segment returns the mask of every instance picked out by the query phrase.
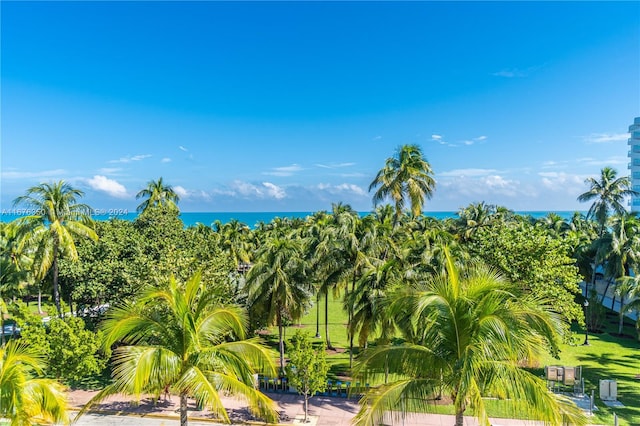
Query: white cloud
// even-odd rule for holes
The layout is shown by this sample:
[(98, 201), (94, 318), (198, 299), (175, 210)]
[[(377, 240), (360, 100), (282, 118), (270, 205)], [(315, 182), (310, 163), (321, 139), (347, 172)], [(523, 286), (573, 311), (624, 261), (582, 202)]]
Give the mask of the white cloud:
[(519, 78), (528, 77), (528, 76), (544, 67), (544, 63), (543, 65), (532, 66), (525, 69), (513, 68), (509, 68), (503, 69), (497, 72), (492, 73), (491, 75), (499, 77), (510, 78)]
[(383, 139), (382, 138), (382, 136), (378, 135), (379, 136), (376, 136), (371, 140), (376, 141)]
[(584, 141), (588, 143), (608, 143), (626, 141), (629, 137), (629, 133), (593, 133), (589, 135), (584, 137), (583, 136)]
[(10, 171), (3, 171), (1, 174), (2, 179), (19, 179), (40, 178), (44, 179), (58, 177), (67, 173), (65, 169), (55, 169), (51, 170), (36, 172), (32, 172), (24, 171), (26, 172), (8, 170)]
[(303, 168), (297, 164), (292, 164), (294, 165), (273, 168), (272, 171), (267, 172), (263, 172), (263, 174), (267, 175), (278, 176), (290, 176), (299, 171), (303, 170)]
[(165, 157), (161, 159), (161, 163), (168, 163), (172, 161), (171, 158)]
[(269, 197), (277, 199), (281, 199), (286, 197), (286, 193), (284, 189), (272, 183), (268, 182), (263, 182), (262, 184), (266, 189), (266, 193)]
[(119, 172), (123, 170), (120, 168), (100, 168), (98, 171), (99, 173), (104, 174), (114, 174)]
[(189, 198), (190, 194), (190, 191), (189, 191), (183, 187), (178, 185), (173, 187), (174, 192), (182, 199), (184, 199)]
[(473, 177), (486, 176), (491, 174), (495, 174), (497, 171), (494, 169), (469, 168), (468, 168), (466, 169), (455, 169), (450, 171), (446, 171), (438, 174), (438, 176), (447, 177), (462, 177), (460, 178), (469, 177)]
[(519, 181), (507, 179), (500, 175), (494, 173), (482, 176), (463, 175), (443, 179), (438, 181), (438, 193), (451, 194), (455, 194), (474, 199), (487, 199), (488, 197), (505, 196), (511, 198), (523, 196), (534, 196), (530, 188), (524, 188)]
[(186, 152), (189, 150), (183, 146), (179, 146), (178, 148), (183, 151)]
[[(246, 198), (250, 198), (265, 199), (265, 198), (282, 199), (287, 196), (285, 189), (270, 182), (264, 182), (260, 185), (256, 185), (246, 182), (235, 180), (230, 186), (231, 190), (226, 194), (235, 196), (239, 195)], [(218, 189), (217, 193), (221, 193)], [(221, 192), (225, 193), (225, 190)]]
[(487, 139), (487, 136), (484, 135), (474, 138), (474, 141), (483, 141)]
[(561, 192), (573, 195), (575, 197), (582, 192), (582, 188), (584, 187), (584, 182), (588, 175), (569, 174), (564, 172), (541, 172), (537, 174), (543, 179), (541, 181), (543, 186), (547, 189), (556, 192)]
[(351, 162), (347, 162), (343, 163), (339, 163), (321, 164), (315, 164), (316, 167), (330, 169), (341, 168), (354, 166), (357, 163)]
[(617, 165), (628, 164), (628, 158), (620, 156), (613, 156), (608, 158), (602, 159), (596, 159), (589, 157), (581, 158), (576, 160), (576, 162), (584, 165), (593, 166), (602, 166)]
[(317, 190), (329, 193), (330, 194), (351, 194), (359, 196), (367, 196), (367, 192), (362, 188), (354, 184), (344, 183), (336, 185), (321, 183), (316, 186)]
[(87, 182), (92, 189), (99, 191), (104, 192), (113, 197), (118, 198), (128, 198), (129, 196), (125, 187), (121, 184), (115, 180), (105, 177), (107, 176), (97, 175), (92, 178), (87, 180)]
[(128, 163), (142, 160), (151, 157), (151, 155), (149, 154), (141, 154), (139, 155), (122, 157), (116, 160), (110, 160), (109, 163)]

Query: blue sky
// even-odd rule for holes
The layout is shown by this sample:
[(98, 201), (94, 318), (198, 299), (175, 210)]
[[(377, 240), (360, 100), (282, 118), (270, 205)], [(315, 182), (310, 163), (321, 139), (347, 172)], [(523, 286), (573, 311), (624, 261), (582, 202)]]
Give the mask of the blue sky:
[(410, 2), (406, 3), (364, 2), (226, 2), (42, 2), (1, 2), (1, 202), (4, 209), (28, 187), (41, 182), (63, 179), (86, 191), (85, 201), (98, 209), (136, 209), (135, 195), (150, 180), (162, 177), (180, 193), (182, 211), (312, 211), (330, 208), (332, 202), (344, 202), (363, 212), (372, 208), (368, 185), (398, 145), (409, 143), (420, 145), (436, 176), (436, 190), (425, 211), (450, 211), (480, 200), (518, 210), (587, 210), (575, 198), (587, 189), (583, 180), (608, 165), (627, 175), (627, 128), (640, 113), (640, 3)]

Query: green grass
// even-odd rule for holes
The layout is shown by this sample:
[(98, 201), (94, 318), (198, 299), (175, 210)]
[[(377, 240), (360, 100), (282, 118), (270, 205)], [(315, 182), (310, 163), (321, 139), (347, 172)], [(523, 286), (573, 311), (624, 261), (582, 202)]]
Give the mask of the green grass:
[[(640, 373), (640, 343), (634, 338), (619, 338), (610, 333), (617, 333), (617, 315), (608, 314), (605, 332), (601, 334), (589, 334), (590, 347), (580, 345), (584, 339), (583, 329), (574, 328), (574, 344), (561, 345), (560, 359), (555, 359), (550, 355), (543, 359), (539, 369), (533, 371), (542, 377), (544, 365), (582, 366), (585, 379), (585, 387), (588, 394), (595, 390), (597, 411), (589, 422), (593, 424), (613, 424), (613, 413), (617, 414), (620, 426), (640, 425), (640, 380), (634, 377)], [(328, 353), (328, 361), (331, 368), (329, 374), (331, 379), (342, 378), (349, 375), (348, 337), (346, 331), (347, 315), (342, 309), (341, 301), (329, 296), (329, 332), (332, 344), (338, 351)], [(618, 389), (618, 400), (626, 406), (618, 408), (608, 408), (599, 398), (599, 379), (612, 379), (617, 381)], [(286, 328), (286, 336), (290, 338), (295, 328), (306, 329), (312, 338), (316, 332), (316, 309), (314, 305), (298, 324)], [(499, 418), (518, 418), (512, 411), (499, 401), (487, 400), (489, 415)], [(273, 350), (274, 359), (278, 358), (277, 345), (277, 328), (270, 328), (271, 334), (264, 337)], [(321, 339), (313, 339), (319, 342), (325, 339), (324, 318), (324, 301), (320, 303), (320, 329)], [(429, 406), (428, 411), (446, 414), (452, 414), (452, 407), (445, 405)], [(623, 334), (636, 337), (635, 325), (627, 320)]]
[[(596, 406), (599, 408), (591, 422), (598, 424), (613, 424), (613, 413), (617, 414), (620, 425), (640, 425), (640, 379), (635, 378), (640, 372), (640, 342), (635, 338), (619, 338), (610, 333), (617, 333), (617, 314), (607, 316), (606, 328), (602, 334), (589, 333), (589, 346), (583, 346), (584, 336), (584, 330), (574, 329), (574, 340), (578, 344), (562, 346), (559, 361), (549, 356), (544, 361), (544, 365), (582, 366), (586, 393), (590, 395), (594, 391)], [(617, 381), (618, 393), (618, 400), (623, 403), (626, 407), (614, 408), (608, 408), (599, 398), (599, 383), (600, 379), (611, 379)], [(628, 320), (622, 333), (631, 337), (636, 337), (635, 325)]]

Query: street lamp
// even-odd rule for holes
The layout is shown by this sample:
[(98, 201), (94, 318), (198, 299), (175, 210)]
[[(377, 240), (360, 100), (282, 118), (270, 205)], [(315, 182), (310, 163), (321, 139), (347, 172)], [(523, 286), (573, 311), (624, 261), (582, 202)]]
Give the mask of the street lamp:
[(590, 345), (588, 339), (588, 309), (589, 303), (587, 299), (584, 300), (585, 318), (585, 339), (583, 345), (584, 346), (588, 346)]

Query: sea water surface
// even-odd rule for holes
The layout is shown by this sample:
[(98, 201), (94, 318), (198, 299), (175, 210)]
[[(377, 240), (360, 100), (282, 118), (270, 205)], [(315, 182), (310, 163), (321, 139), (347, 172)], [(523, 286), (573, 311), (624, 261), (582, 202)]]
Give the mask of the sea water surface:
[[(305, 218), (316, 212), (305, 212), (181, 212), (180, 217), (186, 227), (192, 226), (200, 223), (209, 227), (217, 221), (223, 224), (236, 220), (253, 228), (260, 222), (269, 223), (276, 217), (285, 218)], [(110, 211), (105, 211), (97, 210), (92, 216), (93, 219), (102, 221), (116, 218), (117, 219), (133, 221), (138, 216), (138, 212), (130, 212), (125, 209)], [(515, 212), (520, 215), (529, 216), (537, 219), (545, 216), (551, 213), (555, 213), (566, 220), (570, 220), (574, 213), (573, 211), (525, 211), (521, 212)], [(22, 217), (28, 213), (17, 211), (2, 211), (0, 214), (0, 222), (9, 222), (18, 218)], [(457, 217), (457, 212), (451, 211), (443, 211), (439, 212), (424, 212), (425, 216), (432, 217), (439, 220)], [(372, 212), (359, 212), (362, 217)]]

